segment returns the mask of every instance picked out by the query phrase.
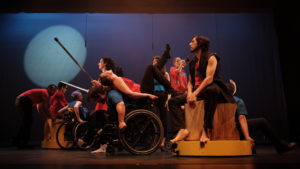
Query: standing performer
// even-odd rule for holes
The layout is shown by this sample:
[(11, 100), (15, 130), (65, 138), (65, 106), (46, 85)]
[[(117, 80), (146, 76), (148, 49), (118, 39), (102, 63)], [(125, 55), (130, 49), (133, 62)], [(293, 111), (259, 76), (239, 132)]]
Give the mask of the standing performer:
[(186, 93), (187, 91), (187, 79), (186, 74), (183, 68), (186, 66), (185, 60), (180, 59), (180, 57), (176, 57), (173, 61), (173, 65), (170, 69), (170, 74), (171, 86), (176, 90), (182, 93)]
[(198, 100), (204, 99), (205, 101), (204, 129), (200, 137), (200, 142), (206, 142), (210, 140), (209, 135), (206, 133), (213, 128), (212, 123), (213, 118), (217, 103), (227, 103), (225, 102), (235, 103), (232, 95), (228, 90), (226, 86), (221, 79), (221, 75), (219, 63), (220, 58), (215, 54), (208, 52), (210, 43), (209, 39), (203, 36), (194, 36), (192, 40), (189, 45), (190, 46), (190, 50), (195, 56), (192, 60), (189, 65), (189, 71), (190, 71), (187, 94), (183, 94), (178, 96), (172, 97), (169, 101), (169, 109), (170, 109), (172, 125), (173, 129), (179, 131), (174, 139), (170, 140), (173, 143), (179, 141), (183, 139), (189, 135), (189, 131), (185, 127), (185, 115), (180, 106), (186, 103), (190, 104), (192, 108), (194, 106), (198, 98)]
[(21, 149), (28, 148), (32, 148), (28, 144), (30, 138), (32, 122), (33, 120), (32, 113), (33, 115), (33, 106), (36, 106), (39, 113), (46, 119), (52, 118), (49, 112), (49, 106), (48, 102), (49, 100), (49, 96), (52, 96), (55, 92), (57, 88), (54, 84), (52, 84), (47, 87), (47, 89), (32, 89), (24, 92), (19, 95), (16, 99), (15, 105), (21, 116), (22, 120), (22, 122), (19, 130), (17, 136), (16, 140), (14, 140), (14, 144), (19, 148)]
[(59, 110), (69, 104), (66, 100), (65, 95), (66, 90), (67, 92), (68, 85), (61, 82), (59, 82), (58, 85), (58, 90), (51, 96), (50, 101), (50, 108), (49, 110), (51, 115), (54, 119), (58, 118), (62, 118), (63, 116), (63, 114), (58, 113)]

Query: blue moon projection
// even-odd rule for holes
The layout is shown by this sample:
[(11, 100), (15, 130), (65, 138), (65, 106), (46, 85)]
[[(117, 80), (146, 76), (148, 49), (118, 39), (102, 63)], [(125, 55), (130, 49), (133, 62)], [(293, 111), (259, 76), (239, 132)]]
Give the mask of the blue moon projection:
[(32, 82), (41, 87), (46, 87), (50, 84), (56, 84), (60, 81), (71, 81), (78, 74), (80, 70), (79, 68), (59, 45), (54, 39), (56, 37), (72, 55), (76, 59), (80, 65), (84, 65), (86, 58), (86, 54), (85, 41), (81, 34), (76, 30), (68, 26), (62, 25), (58, 25), (56, 26), (52, 26), (45, 29), (38, 33), (29, 43), (25, 52), (24, 59), (24, 68), (27, 75)]

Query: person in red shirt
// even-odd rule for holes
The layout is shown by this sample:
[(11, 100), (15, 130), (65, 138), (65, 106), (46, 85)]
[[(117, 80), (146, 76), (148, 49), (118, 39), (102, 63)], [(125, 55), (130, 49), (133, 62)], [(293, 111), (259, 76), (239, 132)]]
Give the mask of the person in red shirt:
[(22, 93), (16, 98), (15, 105), (17, 109), (21, 116), (22, 121), (17, 136), (15, 141), (14, 139), (14, 145), (21, 149), (26, 148), (32, 148), (28, 144), (30, 137), (33, 118), (32, 116), (33, 112), (33, 107), (37, 106), (36, 107), (38, 111), (45, 119), (52, 118), (49, 112), (49, 96), (52, 96), (55, 92), (57, 88), (56, 85), (52, 84), (47, 87), (47, 89), (33, 89), (26, 91)]
[(185, 71), (183, 69), (185, 65), (186, 65), (185, 60), (180, 59), (180, 57), (176, 57), (173, 61), (173, 65), (170, 69), (170, 74), (171, 86), (176, 90), (182, 93), (186, 93), (187, 91), (187, 77)]
[(64, 95), (67, 90), (68, 85), (60, 82), (58, 84), (58, 90), (51, 96), (50, 101), (50, 108), (49, 110), (51, 115), (54, 119), (61, 118), (62, 118), (62, 114), (58, 113), (59, 110), (69, 104), (66, 100), (65, 95)]

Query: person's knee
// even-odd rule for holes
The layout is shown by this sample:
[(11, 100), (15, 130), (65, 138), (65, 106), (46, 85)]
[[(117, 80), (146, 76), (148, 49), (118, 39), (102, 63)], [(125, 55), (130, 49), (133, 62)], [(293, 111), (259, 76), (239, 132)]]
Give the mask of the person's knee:
[(208, 95), (214, 95), (214, 96), (219, 94), (220, 92), (220, 88), (216, 85), (211, 85), (206, 88), (206, 93), (207, 91)]

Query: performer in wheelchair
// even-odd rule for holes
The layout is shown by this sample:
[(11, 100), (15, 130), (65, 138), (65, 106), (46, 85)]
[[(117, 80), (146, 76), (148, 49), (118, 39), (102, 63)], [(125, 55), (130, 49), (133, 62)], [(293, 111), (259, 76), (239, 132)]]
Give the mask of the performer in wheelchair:
[(70, 113), (69, 109), (70, 110), (75, 113), (75, 119), (80, 123), (84, 123), (84, 122), (87, 118), (88, 110), (85, 106), (84, 108), (82, 104), (83, 97), (82, 93), (78, 90), (75, 90), (75, 91), (71, 93), (71, 96), (73, 101), (69, 104), (63, 108), (59, 110), (59, 113), (66, 112), (66, 113)]

